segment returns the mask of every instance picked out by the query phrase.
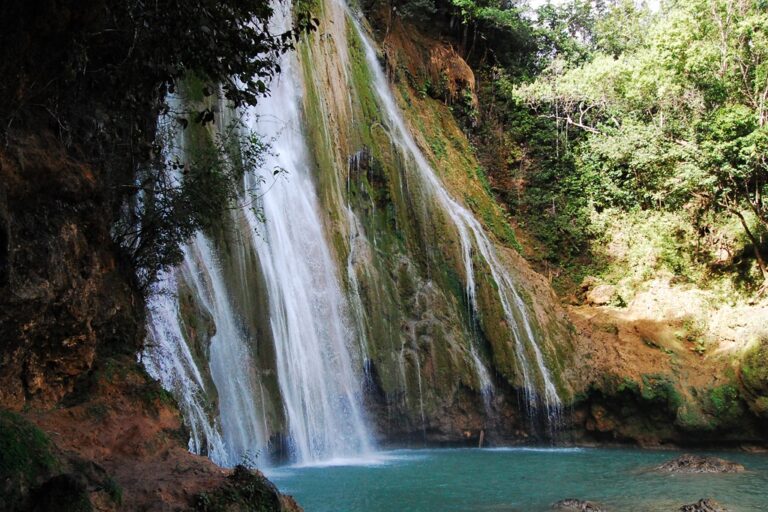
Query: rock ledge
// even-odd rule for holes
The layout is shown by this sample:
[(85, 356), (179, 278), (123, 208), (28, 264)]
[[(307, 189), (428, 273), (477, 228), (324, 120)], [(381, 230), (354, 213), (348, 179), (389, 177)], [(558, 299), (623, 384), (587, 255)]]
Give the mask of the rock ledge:
[(572, 512), (606, 512), (599, 505), (593, 502), (571, 498), (564, 499), (557, 502), (552, 505), (552, 509), (556, 510)]
[(672, 473), (740, 473), (745, 471), (745, 467), (741, 464), (714, 457), (699, 456), (688, 454), (684, 454), (677, 458), (664, 463), (656, 468), (657, 471)]
[(728, 510), (716, 501), (712, 499), (700, 499), (697, 503), (686, 505), (680, 508), (678, 512), (728, 512)]

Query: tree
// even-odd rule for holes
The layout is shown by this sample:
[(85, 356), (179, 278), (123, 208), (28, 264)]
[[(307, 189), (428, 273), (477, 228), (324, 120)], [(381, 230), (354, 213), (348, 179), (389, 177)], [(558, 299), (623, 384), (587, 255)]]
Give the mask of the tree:
[(548, 68), (533, 83), (515, 86), (509, 93), (540, 116), (553, 119), (559, 128), (558, 151), (571, 154), (575, 165), (571, 171), (596, 208), (617, 207), (625, 210), (659, 208), (675, 209), (694, 202), (716, 214), (726, 213), (738, 219), (753, 249), (765, 290), (768, 284), (763, 234), (768, 232), (768, 160), (768, 4), (763, 0), (680, 0), (666, 5), (664, 15), (658, 17), (633, 2), (617, 2), (608, 6), (591, 24), (591, 51), (586, 59), (574, 58), (568, 52), (552, 60)]
[[(206, 222), (231, 206), (232, 192), (231, 173), (223, 171), (217, 158), (180, 163), (184, 169), (198, 169), (186, 178), (184, 187), (174, 187), (174, 171), (165, 160), (164, 139), (158, 136), (158, 118), (179, 113), (183, 126), (212, 124), (216, 110), (206, 107), (194, 112), (173, 113), (166, 99), (193, 73), (200, 81), (203, 96), (219, 95), (235, 107), (252, 104), (268, 93), (269, 80), (280, 71), (279, 55), (291, 49), (300, 34), (316, 28), (318, 21), (305, 12), (298, 14), (293, 27), (282, 33), (271, 33), (269, 24), (273, 11), (269, 0), (64, 0), (43, 5), (25, 0), (8, 0), (0, 3), (0, 73), (6, 78), (0, 82), (0, 135), (8, 146), (28, 134), (46, 130), (55, 132), (74, 158), (92, 166), (100, 192), (108, 202), (103, 222), (116, 226), (116, 237), (145, 287), (153, 279), (158, 267), (179, 261), (181, 243)], [(143, 204), (140, 222), (128, 229), (123, 224), (124, 204)], [(221, 192), (220, 202), (209, 200), (215, 191)]]

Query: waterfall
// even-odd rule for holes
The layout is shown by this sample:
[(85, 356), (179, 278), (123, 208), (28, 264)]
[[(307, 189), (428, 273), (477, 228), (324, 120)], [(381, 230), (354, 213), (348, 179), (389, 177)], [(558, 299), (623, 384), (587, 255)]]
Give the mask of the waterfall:
[[(245, 225), (233, 257), (242, 259), (249, 250), (257, 256), (266, 287), (269, 327), (274, 348), (279, 398), (285, 418), (284, 435), (292, 461), (304, 463), (363, 454), (371, 450), (371, 441), (362, 405), (364, 354), (358, 354), (357, 335), (342, 288), (334, 256), (327, 240), (301, 123), (301, 83), (296, 76), (298, 65), (294, 54), (286, 54), (280, 62), (283, 72), (271, 83), (271, 95), (244, 113), (250, 128), (272, 144), (262, 167), (244, 172), (244, 191), (261, 190), (257, 205), (267, 221), (256, 214), (252, 197), (244, 197), (234, 217), (236, 228)], [(161, 283), (162, 293), (154, 294), (150, 308), (150, 343), (146, 353), (147, 369), (179, 398), (192, 433), (189, 449), (207, 454), (222, 465), (232, 465), (257, 456), (259, 465), (268, 464), (270, 434), (265, 416), (266, 400), (257, 361), (252, 360), (253, 345), (265, 341), (249, 340), (242, 321), (232, 307), (234, 283), (226, 283), (214, 244), (201, 232), (184, 248), (184, 262)], [(185, 341), (178, 298), (179, 278), (192, 292), (196, 300), (213, 320), (216, 331), (211, 339), (208, 366), (218, 397), (218, 419), (212, 422), (204, 411), (204, 382)], [(276, 2), (272, 29), (279, 33), (290, 27), (290, 5)]]
[(211, 340), (209, 368), (219, 396), (219, 412), (222, 430), (226, 444), (230, 464), (269, 455), (264, 452), (267, 446), (267, 433), (263, 431), (263, 423), (261, 418), (262, 404), (257, 403), (256, 385), (257, 381), (246, 335), (230, 304), (230, 295), (210, 243), (204, 235), (198, 233), (186, 252), (185, 263), (182, 268), (196, 295), (214, 319), (216, 333)]
[[(149, 343), (142, 357), (148, 371), (176, 394), (191, 433), (190, 450), (206, 454), (221, 465), (233, 465), (257, 455), (259, 465), (270, 464), (270, 440), (281, 434), (292, 461), (305, 464), (365, 454), (374, 448), (363, 404), (370, 352), (376, 339), (367, 339), (366, 326), (369, 320), (360, 292), (358, 262), (367, 260), (368, 247), (365, 230), (350, 204), (339, 206), (347, 233), (348, 252), (345, 269), (338, 266), (313, 176), (313, 164), (302, 124), (303, 87), (296, 54), (288, 53), (281, 57), (282, 72), (270, 85), (270, 96), (242, 113), (249, 128), (271, 144), (261, 168), (247, 169), (242, 179), (245, 192), (257, 191), (258, 198), (244, 197), (231, 220), (239, 235), (235, 244), (222, 244), (210, 234), (199, 233), (185, 246), (183, 263), (164, 274), (149, 304)], [(395, 101), (370, 39), (355, 18), (348, 16), (362, 41), (376, 99), (393, 143), (416, 172), (427, 193), (444, 213), (458, 234), (467, 302), (473, 319), (479, 314), (476, 267), (490, 271), (509, 331), (525, 396), (525, 406), (533, 413), (543, 408), (551, 422), (557, 416), (561, 403), (521, 295), (482, 225), (466, 207), (451, 197), (411, 135)], [(191, 347), (189, 319), (178, 294), (183, 290), (191, 295), (195, 306), (215, 327), (208, 350)], [(466, 351), (466, 359), (475, 375), (488, 412), (494, 391), (493, 380), (473, 337)], [(249, 284), (244, 260), (257, 261), (264, 311), (235, 302)], [(422, 382), (420, 354), (414, 345), (412, 351), (423, 431), (428, 424), (423, 401), (431, 392), (429, 381)], [(290, 4), (274, 2), (273, 32), (280, 33), (291, 26)], [(248, 315), (266, 319), (258, 340), (248, 327)], [(398, 355), (402, 383), (408, 388), (405, 345)], [(256, 355), (264, 344), (270, 344), (267, 356)], [(349, 292), (341, 285), (346, 278)]]
[[(477, 313), (476, 281), (472, 255), (476, 250), (490, 270), (491, 275), (498, 288), (498, 297), (514, 343), (518, 365), (522, 374), (527, 409), (533, 414), (537, 412), (539, 405), (543, 406), (549, 425), (557, 420), (561, 406), (561, 401), (533, 330), (526, 306), (522, 299), (510, 274), (501, 262), (494, 246), (480, 223), (469, 210), (451, 197), (413, 138), (400, 112), (383, 69), (378, 61), (374, 44), (355, 16), (345, 7), (358, 35), (363, 43), (367, 63), (374, 80), (373, 87), (391, 131), (391, 137), (403, 154), (409, 156), (414, 163), (426, 187), (447, 215), (456, 229), (459, 236), (464, 266), (467, 297), (473, 310)], [(479, 381), (485, 386), (490, 384), (487, 370), (472, 346), (470, 353), (477, 371)]]
[[(254, 242), (268, 288), (270, 324), (275, 345), (279, 386), (287, 420), (290, 444), (296, 461), (307, 462), (368, 452), (371, 445), (362, 407), (362, 357), (354, 351), (358, 335), (349, 316), (349, 306), (344, 295), (334, 257), (325, 235), (323, 217), (311, 173), (310, 159), (301, 124), (301, 82), (297, 76), (298, 64), (294, 54), (286, 54), (281, 64), (282, 72), (271, 86), (271, 96), (249, 110), (250, 127), (272, 141), (272, 149), (263, 168), (246, 174), (246, 189), (252, 189), (271, 177), (274, 169), (288, 170), (288, 179), (270, 188), (260, 199), (267, 222), (262, 226), (252, 210), (244, 210), (252, 229), (262, 229), (264, 239)], [(290, 4), (279, 3), (275, 5), (274, 25), (278, 31), (290, 27)]]
[(228, 457), (219, 428), (211, 419), (203, 406), (206, 389), (202, 376), (183, 336), (178, 314), (179, 306), (175, 293), (177, 288), (175, 273), (171, 272), (162, 275), (149, 300), (148, 309), (149, 317), (148, 326), (150, 342), (140, 357), (149, 374), (157, 379), (165, 389), (174, 391), (190, 432), (189, 449), (195, 453), (204, 453), (217, 463), (227, 465)]
[[(210, 241), (199, 232), (190, 244), (185, 247), (183, 263), (170, 274), (164, 277), (150, 299), (149, 310), (149, 334), (151, 341), (142, 357), (149, 374), (159, 379), (166, 389), (172, 390), (178, 398), (191, 433), (190, 449), (197, 453), (204, 453), (223, 466), (232, 466), (245, 460), (252, 461), (261, 456), (266, 457), (267, 437), (260, 414), (263, 407), (254, 391), (256, 381), (247, 340), (231, 307), (229, 295)], [(212, 422), (205, 410), (205, 388), (200, 370), (191, 355), (179, 317), (180, 309), (177, 296), (179, 277), (189, 286), (197, 300), (214, 322), (216, 331), (210, 341), (209, 369), (219, 399), (218, 421)]]

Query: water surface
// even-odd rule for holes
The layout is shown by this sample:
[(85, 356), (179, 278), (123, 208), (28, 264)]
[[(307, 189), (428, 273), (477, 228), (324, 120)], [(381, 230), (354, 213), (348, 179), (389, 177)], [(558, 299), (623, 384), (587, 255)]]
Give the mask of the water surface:
[(679, 507), (706, 497), (715, 498), (732, 512), (768, 511), (768, 455), (706, 452), (745, 464), (749, 472), (741, 474), (672, 475), (655, 473), (648, 469), (677, 456), (677, 452), (622, 449), (562, 448), (502, 448), (498, 449), (400, 450), (385, 452), (368, 459), (333, 460), (322, 465), (282, 467), (267, 473), (283, 492), (294, 496), (307, 512), (395, 512), (480, 511), (535, 512), (549, 510), (552, 502), (569, 497), (599, 501), (608, 511), (637, 512), (677, 511)]

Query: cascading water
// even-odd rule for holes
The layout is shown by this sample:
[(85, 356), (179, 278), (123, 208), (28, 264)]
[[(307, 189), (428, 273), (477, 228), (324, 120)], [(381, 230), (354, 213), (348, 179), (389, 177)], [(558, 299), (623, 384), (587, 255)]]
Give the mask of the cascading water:
[[(300, 83), (296, 77), (295, 55), (287, 54), (281, 62), (282, 74), (271, 86), (271, 95), (245, 114), (252, 130), (271, 142), (271, 148), (261, 169), (246, 169), (243, 189), (250, 192), (272, 183), (257, 201), (267, 220), (264, 224), (252, 208), (252, 198), (244, 198), (233, 219), (236, 228), (243, 219), (247, 227), (239, 238), (238, 254), (250, 251), (257, 255), (265, 283), (279, 390), (286, 426), (285, 437), (293, 460), (303, 463), (370, 452), (371, 444), (362, 406), (362, 372), (365, 357), (355, 353), (356, 333), (339, 280), (339, 276), (324, 231), (319, 203), (315, 192), (300, 119)], [(265, 415), (266, 401), (258, 366), (250, 354), (258, 340), (249, 340), (242, 321), (232, 308), (233, 290), (224, 277), (212, 242), (200, 232), (184, 250), (184, 262), (161, 284), (166, 292), (153, 296), (150, 317), (151, 343), (147, 352), (148, 370), (179, 396), (192, 431), (191, 450), (208, 453), (216, 462), (228, 466), (259, 455), (258, 462), (268, 461), (269, 433)], [(187, 346), (180, 320), (180, 307), (174, 295), (178, 290), (176, 279), (182, 279), (214, 322), (216, 331), (210, 342), (209, 370), (218, 395), (218, 425), (210, 421), (202, 406), (203, 380)], [(276, 2), (272, 29), (281, 32), (290, 27), (290, 6)], [(273, 169), (287, 170), (288, 179), (273, 181)]]
[[(210, 242), (199, 232), (190, 244), (184, 248), (184, 259), (181, 265), (161, 281), (159, 291), (152, 296), (149, 306), (149, 329), (151, 341), (143, 358), (147, 371), (178, 396), (191, 431), (190, 450), (199, 453), (207, 453), (215, 462), (230, 467), (246, 459), (252, 460), (263, 452), (267, 446), (267, 434), (264, 430), (260, 412), (264, 408), (254, 391), (256, 382), (247, 342), (229, 302), (229, 296)], [(210, 342), (209, 368), (219, 401), (217, 425), (212, 422), (205, 410), (203, 396), (205, 389), (200, 371), (191, 355), (179, 318), (180, 310), (177, 297), (177, 279), (182, 279), (192, 290), (196, 298), (213, 320), (217, 330)]]
[[(493, 279), (498, 287), (498, 297), (515, 343), (516, 357), (522, 374), (527, 409), (533, 414), (542, 405), (550, 425), (557, 421), (561, 407), (561, 401), (533, 331), (526, 307), (509, 273), (499, 259), (496, 250), (479, 222), (470, 211), (449, 195), (406, 126), (390, 88), (389, 83), (378, 61), (373, 43), (354, 15), (350, 11), (349, 16), (363, 44), (367, 63), (374, 80), (373, 88), (390, 127), (392, 140), (400, 149), (403, 154), (411, 158), (430, 193), (434, 196), (457, 230), (460, 240), (465, 271), (466, 293), (473, 311), (477, 312), (476, 283), (472, 254), (476, 250), (490, 270)], [(477, 368), (478, 379), (484, 387), (492, 385), (487, 370), (472, 346), (470, 356)]]
[(151, 341), (146, 348), (141, 359), (148, 373), (160, 381), (164, 388), (174, 391), (190, 432), (189, 449), (193, 452), (206, 454), (217, 463), (226, 465), (228, 457), (219, 428), (211, 419), (204, 408), (202, 397), (207, 391), (201, 374), (184, 338), (178, 316), (179, 306), (175, 293), (177, 289), (175, 273), (171, 272), (162, 275), (148, 303), (148, 328)]
[[(354, 350), (356, 335), (332, 253), (325, 236), (320, 207), (310, 172), (310, 162), (301, 123), (300, 103), (301, 83), (296, 75), (298, 68), (295, 55), (287, 54), (281, 64), (282, 72), (271, 87), (271, 96), (249, 111), (251, 127), (272, 141), (272, 151), (264, 167), (246, 175), (246, 189), (255, 188), (276, 169), (288, 169), (290, 182), (273, 186), (262, 198), (262, 207), (267, 221), (262, 230), (264, 240), (255, 244), (268, 290), (271, 328), (275, 345), (278, 379), (287, 421), (290, 441), (296, 460), (306, 463), (332, 457), (348, 456), (369, 451), (371, 445), (362, 407), (362, 380), (359, 373), (365, 363)], [(277, 31), (290, 27), (290, 4), (276, 3), (273, 22)], [(253, 211), (245, 210), (246, 217), (254, 229), (262, 228)]]
[(188, 282), (192, 284), (196, 296), (211, 315), (216, 326), (216, 333), (211, 340), (209, 368), (219, 396), (219, 415), (230, 464), (239, 462), (244, 458), (252, 459), (262, 454), (267, 446), (267, 433), (263, 431), (261, 412), (264, 406), (256, 401), (261, 397), (255, 393), (257, 380), (248, 345), (248, 341), (230, 303), (230, 295), (211, 244), (202, 234), (198, 233), (188, 248), (183, 269)]
[[(190, 449), (197, 453), (204, 453), (220, 465), (231, 466), (246, 460), (252, 461), (266, 450), (268, 434), (259, 413), (264, 409), (264, 402), (254, 392), (258, 380), (251, 359), (249, 347), (251, 343), (230, 303), (230, 292), (221, 271), (221, 266), (211, 242), (204, 234), (198, 233), (183, 249), (183, 261), (178, 267), (164, 273), (150, 298), (148, 306), (148, 320), (149, 342), (142, 356), (146, 370), (177, 396), (191, 433)], [(208, 360), (195, 360), (190, 349), (190, 340), (186, 338), (191, 326), (185, 324), (178, 296), (182, 285), (192, 293), (196, 304), (212, 321), (215, 329), (208, 350)], [(184, 137), (177, 133), (174, 147), (169, 148), (169, 158), (183, 155), (185, 151)], [(216, 389), (207, 391), (199, 365), (205, 365)], [(211, 394), (217, 397), (219, 411), (212, 411)], [(173, 98), (174, 107), (179, 108), (178, 99)]]
[[(178, 396), (192, 434), (189, 449), (210, 455), (219, 464), (234, 465), (247, 455), (261, 455), (260, 462), (267, 460), (271, 436), (282, 432), (295, 462), (304, 463), (357, 455), (370, 451), (372, 443), (362, 404), (369, 349), (365, 326), (369, 320), (360, 293), (358, 253), (377, 248), (368, 244), (363, 226), (349, 203), (345, 208), (349, 249), (346, 265), (349, 297), (345, 296), (341, 275), (325, 233), (324, 218), (311, 173), (310, 155), (302, 125), (302, 86), (296, 55), (288, 54), (281, 59), (282, 72), (271, 85), (271, 95), (245, 114), (251, 129), (270, 141), (271, 149), (261, 169), (247, 169), (243, 177), (245, 191), (265, 189), (264, 182), (276, 181), (258, 199), (258, 208), (268, 220), (263, 224), (247, 197), (233, 217), (235, 228), (246, 226), (236, 248), (223, 249), (205, 234), (197, 234), (184, 250), (184, 263), (164, 277), (150, 303), (150, 343), (143, 357), (148, 370)], [(454, 226), (459, 239), (467, 300), (473, 316), (479, 314), (475, 262), (489, 269), (510, 332), (526, 398), (526, 406), (531, 412), (543, 407), (551, 421), (557, 416), (561, 402), (537, 341), (523, 301), (494, 246), (473, 214), (449, 195), (407, 128), (376, 57), (374, 46), (355, 18), (349, 15), (363, 45), (377, 101), (392, 142), (417, 175), (426, 190)], [(268, 319), (269, 339), (255, 340), (241, 316), (251, 313), (233, 302), (243, 283), (231, 283), (217, 251), (229, 250), (237, 273), (246, 271), (239, 259), (256, 256), (268, 308), (258, 316)], [(191, 353), (178, 298), (174, 295), (182, 285), (194, 295), (196, 303), (215, 323), (207, 364), (211, 381), (204, 379), (201, 364)], [(418, 385), (422, 430), (427, 423), (420, 356), (418, 346), (403, 345), (399, 357), (402, 384)], [(490, 373), (472, 340), (466, 352), (488, 410), (494, 389)], [(265, 392), (263, 362), (252, 359), (258, 343), (273, 343), (274, 386)], [(276, 2), (272, 29), (280, 32), (290, 26), (290, 6)], [(282, 409), (282, 418), (267, 420), (268, 401)], [(408, 379), (405, 352), (411, 357), (416, 379)], [(288, 180), (272, 179), (275, 169), (287, 171)], [(210, 382), (216, 387), (217, 400), (210, 401)], [(218, 416), (209, 409), (212, 403), (218, 403)]]

